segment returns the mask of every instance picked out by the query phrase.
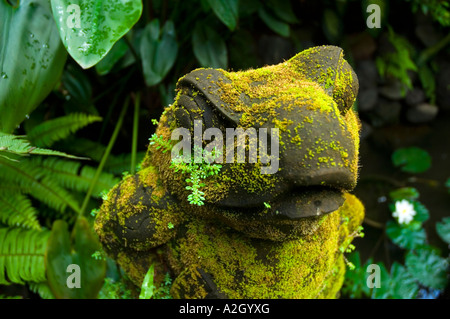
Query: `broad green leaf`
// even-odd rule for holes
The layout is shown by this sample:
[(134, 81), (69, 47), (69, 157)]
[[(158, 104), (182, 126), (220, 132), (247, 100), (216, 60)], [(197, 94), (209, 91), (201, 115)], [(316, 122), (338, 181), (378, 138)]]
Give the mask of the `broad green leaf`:
[(239, 0), (208, 0), (208, 2), (213, 11), (216, 15), (232, 32), (235, 28), (237, 23), (238, 15)]
[(144, 75), (146, 83), (149, 86), (155, 85), (161, 82), (175, 63), (178, 51), (178, 44), (175, 35), (175, 28), (172, 21), (167, 21), (163, 29), (161, 31), (159, 25), (159, 20), (155, 19), (146, 26), (143, 33), (140, 45), (140, 50)]
[(258, 10), (259, 17), (262, 19), (269, 28), (278, 34), (284, 37), (289, 37), (290, 33), (290, 28), (288, 24), (280, 20), (267, 11), (262, 5)]
[(426, 171), (430, 168), (431, 164), (431, 158), (428, 152), (420, 148), (416, 147), (409, 147), (407, 148), (402, 148), (395, 151), (392, 155), (392, 161), (395, 166), (400, 167), (402, 171), (410, 173), (421, 173)]
[(410, 299), (414, 298), (417, 294), (419, 287), (417, 282), (415, 278), (407, 271), (405, 267), (396, 262), (394, 262), (391, 268), (390, 294), (390, 297), (396, 299)]
[(416, 188), (410, 187), (403, 187), (390, 192), (389, 194), (390, 198), (394, 201), (397, 201), (405, 199), (410, 201), (415, 200), (419, 198), (419, 193)]
[(448, 265), (448, 261), (445, 259), (440, 257), (433, 249), (422, 248), (414, 251), (410, 251), (406, 256), (405, 263), (410, 273), (424, 286), (436, 289), (444, 289), (447, 282), (447, 276), (446, 272)]
[(152, 264), (147, 273), (145, 277), (141, 286), (141, 291), (139, 297), (139, 299), (150, 299), (154, 296), (155, 292), (154, 280), (154, 264)]
[(295, 15), (293, 10), (291, 4), (290, 0), (270, 0), (267, 4), (273, 11), (278, 18), (286, 22), (287, 23), (292, 23), (290, 24), (298, 23), (299, 21)]
[(416, 222), (412, 222), (406, 227), (402, 227), (396, 222), (392, 221), (388, 221), (386, 228), (386, 233), (391, 240), (396, 244), (401, 247), (407, 249), (413, 249), (421, 245), (425, 244), (426, 240), (426, 236), (425, 229), (421, 228), (420, 223)]
[(104, 75), (108, 74), (118, 61), (126, 54), (128, 50), (128, 46), (125, 41), (126, 40), (121, 39), (120, 40), (116, 42), (107, 55), (98, 63), (97, 63), (95, 67), (98, 74), (100, 75)]
[[(51, 234), (48, 243), (45, 260), (48, 283), (52, 292), (56, 298), (71, 299), (95, 299), (102, 286), (106, 270), (106, 264), (105, 260), (99, 260), (91, 257), (93, 253), (101, 249), (100, 245), (97, 238), (93, 233), (86, 219), (79, 217), (70, 236), (67, 223), (61, 220), (54, 221)], [(73, 264), (78, 265), (80, 270), (80, 288), (69, 288), (67, 284), (68, 278), (72, 273), (67, 271), (68, 266)]]
[(54, 19), (58, 27), (61, 39), (68, 52), (77, 63), (85, 69), (92, 67), (105, 57), (115, 43), (130, 30), (139, 19), (142, 12), (142, 2), (137, 0), (51, 0)]
[(193, 47), (194, 53), (197, 59), (203, 68), (204, 67), (219, 68), (226, 69), (227, 67), (227, 62), (228, 58), (226, 45), (222, 37), (215, 31), (208, 26), (205, 26), (199, 23), (197, 23), (194, 29), (192, 40)]
[(436, 230), (438, 234), (446, 243), (450, 244), (450, 217), (446, 217), (440, 222), (436, 223)]
[(65, 63), (67, 54), (58, 36), (58, 30), (52, 19), (50, 6), (47, 1), (40, 1), (24, 0), (19, 2), (18, 6), (14, 8), (5, 0), (0, 0), (0, 128), (0, 132), (10, 133), (34, 110), (51, 91), (59, 80)]

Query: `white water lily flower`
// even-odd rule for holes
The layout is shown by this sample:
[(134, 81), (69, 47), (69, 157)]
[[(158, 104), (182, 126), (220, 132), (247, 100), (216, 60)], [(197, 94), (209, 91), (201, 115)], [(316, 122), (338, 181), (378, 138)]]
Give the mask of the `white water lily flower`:
[(402, 200), (400, 201), (396, 201), (395, 204), (395, 210), (392, 215), (392, 216), (397, 218), (400, 225), (401, 224), (409, 224), (413, 219), (414, 215), (416, 215), (413, 204), (406, 200)]

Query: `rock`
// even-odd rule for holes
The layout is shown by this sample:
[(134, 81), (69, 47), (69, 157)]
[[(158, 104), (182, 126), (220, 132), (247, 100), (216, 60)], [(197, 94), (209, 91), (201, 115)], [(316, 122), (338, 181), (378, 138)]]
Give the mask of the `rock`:
[(374, 60), (362, 60), (357, 63), (355, 70), (356, 75), (357, 74), (361, 91), (365, 89), (375, 87), (377, 86), (378, 76), (378, 71), (375, 63)]
[(432, 24), (421, 24), (423, 25), (418, 25), (415, 30), (415, 34), (426, 47), (430, 47), (439, 42), (439, 41), (442, 37), (442, 34), (439, 34), (433, 26)]
[(437, 75), (436, 82), (436, 102), (439, 108), (446, 110), (450, 110), (450, 63), (444, 62), (439, 64), (439, 71)]
[(434, 119), (438, 113), (439, 110), (437, 106), (435, 105), (430, 104), (426, 103), (421, 103), (408, 109), (406, 115), (407, 120), (411, 123), (425, 123), (430, 121)]
[(374, 116), (372, 120), (372, 126), (378, 127), (395, 124), (399, 122), (399, 119), (402, 106), (400, 102), (394, 101), (390, 101), (383, 98), (379, 98), (379, 102), (374, 109)]
[(387, 98), (391, 100), (399, 100), (405, 97), (406, 90), (404, 86), (400, 81), (396, 80), (390, 82), (384, 86), (379, 89), (379, 92), (382, 96)]
[(425, 94), (423, 90), (419, 88), (415, 88), (413, 89), (408, 91), (405, 98), (405, 101), (408, 106), (414, 106), (424, 102), (426, 98)]
[(374, 108), (378, 101), (378, 91), (376, 87), (375, 87), (364, 90), (360, 92), (358, 96), (359, 100), (358, 106), (358, 110), (365, 112), (368, 111), (372, 110)]

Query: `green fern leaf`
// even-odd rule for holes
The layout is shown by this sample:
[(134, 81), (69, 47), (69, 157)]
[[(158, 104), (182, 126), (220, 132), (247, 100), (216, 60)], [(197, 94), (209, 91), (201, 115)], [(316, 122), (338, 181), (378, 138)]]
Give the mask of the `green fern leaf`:
[(65, 138), (80, 129), (94, 122), (102, 121), (102, 117), (80, 113), (72, 113), (65, 116), (46, 121), (34, 127), (27, 135), (29, 140), (39, 147), (48, 147), (57, 141)]
[(18, 162), (14, 162), (0, 158), (0, 179), (15, 185), (17, 185), (25, 192), (54, 209), (61, 212), (65, 211), (66, 207), (70, 207), (73, 211), (78, 212), (80, 211), (79, 205), (77, 201), (49, 175), (39, 166), (28, 159)]
[[(95, 168), (88, 166), (83, 166), (81, 169), (81, 163), (79, 162), (69, 161), (57, 158), (48, 158), (44, 159), (40, 158), (36, 158), (32, 160), (36, 165), (41, 166), (45, 174), (51, 176), (60, 185), (68, 189), (80, 192), (87, 192), (96, 172)], [(102, 173), (97, 181), (93, 191), (93, 196), (98, 198), (103, 190), (108, 190), (118, 183), (119, 179), (108, 173)]]
[(82, 159), (82, 158), (74, 156), (58, 151), (40, 148), (35, 147), (30, 145), (30, 142), (22, 136), (15, 135), (2, 133), (0, 131), (0, 157), (13, 161), (18, 161), (20, 158), (20, 156), (29, 156), (30, 154), (41, 155), (48, 155), (61, 156), (76, 159)]
[(94, 161), (99, 163), (107, 147), (100, 143), (95, 142), (91, 140), (83, 138), (78, 138), (70, 137), (63, 141), (65, 142), (58, 145), (58, 149), (61, 149), (69, 153), (87, 157)]
[[(129, 171), (130, 170), (131, 158), (131, 153), (124, 153), (126, 154), (122, 154), (115, 156), (109, 156), (104, 168), (104, 170), (113, 174), (120, 174), (125, 171)], [(143, 159), (145, 156), (145, 152), (137, 152), (136, 155), (136, 163), (140, 163)]]
[(38, 283), (34, 282), (29, 282), (28, 285), (31, 291), (38, 294), (43, 299), (55, 299), (55, 297), (52, 292), (47, 282), (42, 282)]
[(28, 281), (41, 282), (46, 280), (45, 269), (45, 261), (44, 257), (48, 239), (50, 235), (50, 231), (45, 231), (27, 230), (19, 228), (0, 228), (0, 284), (8, 285), (12, 283), (23, 284)]
[(0, 192), (0, 221), (2, 224), (15, 227), (18, 226), (31, 229), (40, 230), (41, 227), (37, 219), (37, 213), (36, 208), (32, 207), (31, 202), (27, 197), (22, 194), (18, 193), (6, 192), (7, 193)]

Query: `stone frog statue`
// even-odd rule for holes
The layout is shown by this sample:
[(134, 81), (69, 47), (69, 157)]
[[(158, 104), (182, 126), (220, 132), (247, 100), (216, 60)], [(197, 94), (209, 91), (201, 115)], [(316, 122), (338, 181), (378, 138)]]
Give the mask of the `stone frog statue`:
[[(173, 279), (169, 294), (174, 298), (337, 298), (342, 285), (345, 272), (344, 252), (354, 237), (358, 235), (364, 214), (362, 203), (349, 192), (355, 187), (358, 173), (359, 121), (352, 107), (358, 92), (357, 76), (344, 58), (342, 49), (334, 46), (311, 47), (281, 64), (231, 73), (220, 69), (196, 69), (178, 80), (176, 100), (164, 110), (139, 172), (125, 178), (110, 191), (95, 220), (95, 227), (105, 251), (118, 262), (138, 289), (149, 268), (154, 266), (154, 285), (158, 288), (167, 272)], [(215, 154), (223, 153), (221, 166), (212, 174), (200, 174), (216, 163), (204, 162), (190, 165), (191, 171), (179, 169), (173, 166), (174, 131), (178, 128), (187, 129), (193, 142), (197, 129), (204, 133), (209, 128), (216, 128), (225, 133), (230, 128), (263, 132), (276, 131), (279, 138), (267, 143), (267, 154), (271, 154), (271, 164), (258, 153), (256, 161), (227, 161), (238, 154), (224, 147)], [(202, 202), (193, 204), (190, 200), (194, 188), (201, 193)], [(247, 134), (241, 141), (248, 141), (246, 151), (255, 135)], [(211, 141), (220, 141), (217, 134), (209, 137)], [(270, 164), (274, 172), (262, 173)], [(208, 142), (203, 135), (202, 149)]]

